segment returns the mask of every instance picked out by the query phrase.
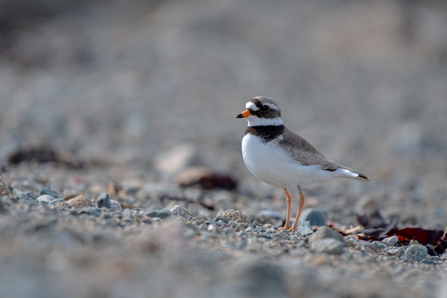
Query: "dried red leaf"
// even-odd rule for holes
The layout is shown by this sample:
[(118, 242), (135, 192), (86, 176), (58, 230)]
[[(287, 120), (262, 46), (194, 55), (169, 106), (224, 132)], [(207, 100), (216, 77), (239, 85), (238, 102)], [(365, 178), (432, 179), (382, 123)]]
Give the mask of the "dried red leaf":
[(413, 240), (413, 239), (424, 245), (429, 244), (434, 245), (432, 246), (437, 246), (441, 243), (441, 239), (445, 231), (439, 230), (425, 230), (421, 228), (405, 228), (403, 229), (391, 229), (387, 234), (387, 236), (397, 235), (400, 241), (399, 236), (409, 241)]
[(375, 241), (380, 240), (377, 237), (369, 235), (361, 236), (359, 234), (358, 238), (359, 236), (359, 240), (370, 241)]

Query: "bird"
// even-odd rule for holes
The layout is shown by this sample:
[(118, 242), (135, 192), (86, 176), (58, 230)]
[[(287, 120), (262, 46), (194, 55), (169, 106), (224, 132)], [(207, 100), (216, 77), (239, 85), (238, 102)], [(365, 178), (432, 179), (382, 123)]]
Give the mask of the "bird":
[[(283, 189), (286, 197), (287, 207), (287, 216), (284, 226), (278, 230), (292, 232), (296, 231), (305, 200), (302, 190), (316, 187), (328, 181), (339, 178), (348, 178), (366, 181), (371, 181), (368, 177), (361, 173), (332, 161), (328, 159), (303, 138), (286, 127), (281, 117), (280, 107), (272, 99), (262, 96), (256, 96), (246, 103), (244, 111), (235, 118), (245, 118), (248, 122), (241, 144), (243, 160), (249, 171), (260, 180), (266, 183)], [(294, 223), (290, 226), (290, 215), (292, 199), (289, 191), (298, 190), (299, 198), (299, 208)]]

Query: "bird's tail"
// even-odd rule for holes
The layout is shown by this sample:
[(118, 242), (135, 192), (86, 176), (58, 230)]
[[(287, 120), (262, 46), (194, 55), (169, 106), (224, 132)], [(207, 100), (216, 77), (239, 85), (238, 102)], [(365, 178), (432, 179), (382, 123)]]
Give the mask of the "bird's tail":
[(366, 181), (371, 181), (367, 176), (361, 173), (345, 167), (340, 167), (339, 169), (343, 171), (345, 175), (345, 177), (359, 180)]

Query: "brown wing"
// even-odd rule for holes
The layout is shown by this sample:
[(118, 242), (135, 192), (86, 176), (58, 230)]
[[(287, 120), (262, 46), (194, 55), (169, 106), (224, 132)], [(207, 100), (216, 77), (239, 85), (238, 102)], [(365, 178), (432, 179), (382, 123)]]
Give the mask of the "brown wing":
[(308, 142), (305, 139), (294, 133), (285, 127), (283, 135), (283, 140), (279, 143), (286, 151), (290, 152), (291, 156), (297, 161), (306, 166), (316, 165), (320, 165), (323, 170), (334, 171), (340, 168), (348, 170), (351, 172), (358, 174), (358, 178), (354, 179), (365, 180), (370, 181), (368, 177), (354, 170), (344, 166), (338, 164), (326, 158)]
[(280, 144), (283, 148), (290, 153), (294, 160), (299, 162), (305, 166), (315, 165), (319, 165), (325, 170), (334, 171), (341, 166), (333, 162), (326, 158), (309, 143), (305, 139), (289, 130), (288, 128), (284, 128), (283, 139)]

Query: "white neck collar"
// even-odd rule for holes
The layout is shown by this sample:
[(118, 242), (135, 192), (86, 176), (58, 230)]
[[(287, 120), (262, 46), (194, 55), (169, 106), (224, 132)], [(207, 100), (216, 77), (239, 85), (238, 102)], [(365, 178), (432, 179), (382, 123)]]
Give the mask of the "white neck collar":
[(250, 127), (253, 126), (276, 126), (285, 125), (280, 117), (276, 118), (260, 118), (256, 116), (250, 116), (246, 118), (248, 122), (248, 126)]

